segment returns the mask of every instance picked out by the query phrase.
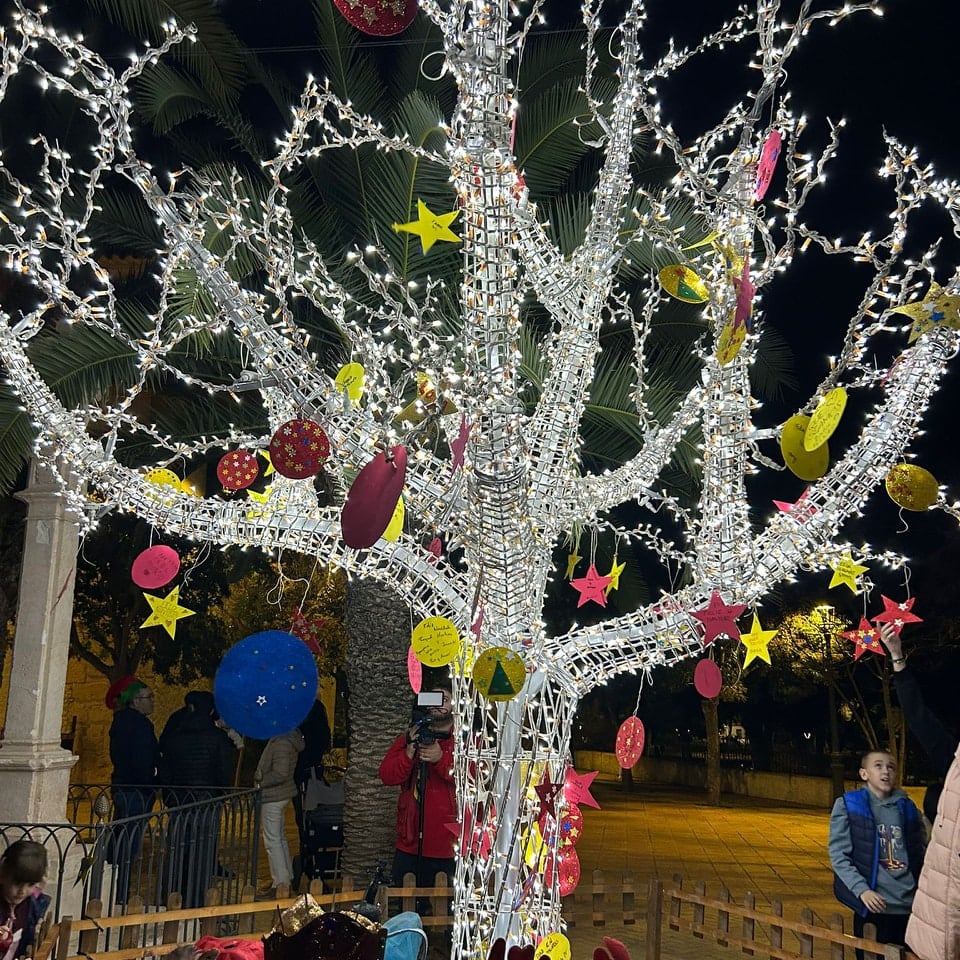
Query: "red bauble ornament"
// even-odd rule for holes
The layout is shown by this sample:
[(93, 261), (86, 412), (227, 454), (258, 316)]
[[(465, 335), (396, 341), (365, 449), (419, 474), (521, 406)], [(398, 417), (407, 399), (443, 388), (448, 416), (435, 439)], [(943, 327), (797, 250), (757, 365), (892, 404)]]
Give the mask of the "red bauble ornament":
[(375, 36), (391, 36), (401, 32), (411, 24), (417, 13), (417, 0), (333, 0), (337, 9), (352, 26), (364, 33)]
[(344, 542), (355, 550), (371, 547), (383, 534), (391, 519), (404, 484), (407, 460), (407, 454), (404, 446), (398, 445), (391, 449), (390, 460), (382, 451), (360, 470), (351, 487), (341, 512), (341, 531)]
[(270, 440), (269, 451), (274, 469), (283, 476), (292, 479), (302, 479), (316, 475), (321, 469), (330, 452), (330, 445), (328, 437), (320, 426), (312, 420), (294, 419), (281, 425)]
[(217, 470), (218, 480), (225, 489), (234, 490), (242, 490), (252, 485), (259, 473), (259, 467), (256, 456), (245, 450), (237, 450), (225, 454), (218, 463)]

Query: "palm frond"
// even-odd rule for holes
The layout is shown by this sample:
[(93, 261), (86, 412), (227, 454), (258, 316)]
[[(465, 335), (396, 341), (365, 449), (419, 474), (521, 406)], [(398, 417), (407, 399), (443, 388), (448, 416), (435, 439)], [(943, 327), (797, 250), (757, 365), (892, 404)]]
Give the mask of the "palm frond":
[(798, 389), (799, 383), (796, 373), (795, 357), (792, 349), (782, 333), (770, 324), (765, 324), (762, 329), (754, 361), (750, 369), (751, 382), (759, 395), (769, 400), (781, 398), (786, 390)]
[(90, 233), (98, 252), (117, 252), (132, 256), (147, 257), (154, 256), (162, 241), (162, 235), (156, 220), (140, 197), (127, 190), (113, 189), (102, 191), (98, 200), (99, 212), (90, 225)]

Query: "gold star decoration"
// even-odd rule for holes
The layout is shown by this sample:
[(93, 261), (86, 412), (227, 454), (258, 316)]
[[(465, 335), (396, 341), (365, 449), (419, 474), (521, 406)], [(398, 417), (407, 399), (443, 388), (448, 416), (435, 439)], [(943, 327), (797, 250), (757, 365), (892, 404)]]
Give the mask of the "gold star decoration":
[(254, 507), (247, 511), (246, 515), (248, 519), (255, 519), (264, 516), (266, 512), (265, 507), (274, 495), (274, 484), (269, 484), (262, 493), (252, 490), (247, 490), (248, 498), (261, 507)]
[(610, 582), (605, 589), (607, 596), (611, 591), (619, 588), (619, 579), (626, 566), (626, 562), (618, 564), (615, 556), (612, 561), (610, 570), (608, 572), (607, 576), (610, 577)]
[(264, 472), (264, 477), (269, 476), (275, 472), (271, 456), (268, 450), (258, 450), (257, 454), (265, 460), (267, 464), (267, 468)]
[(741, 634), (740, 639), (746, 650), (746, 656), (744, 662), (744, 667), (748, 666), (754, 659), (759, 658), (769, 664), (771, 663), (770, 654), (768, 648), (769, 643), (777, 633), (777, 630), (763, 630), (756, 613), (754, 613), (751, 627), (749, 631)]
[(854, 563), (848, 550), (832, 568), (834, 572), (829, 585), (830, 589), (842, 584), (846, 584), (855, 595), (858, 591), (858, 577), (870, 568)]
[(909, 317), (914, 321), (907, 342), (911, 343), (936, 326), (945, 326), (960, 330), (960, 296), (946, 293), (939, 284), (933, 282), (923, 300), (893, 308), (890, 312), (902, 314)]
[(437, 241), (460, 243), (460, 238), (450, 230), (449, 226), (459, 214), (459, 210), (441, 214), (434, 214), (422, 200), (418, 199), (418, 219), (402, 224), (393, 223), (393, 229), (397, 232), (405, 232), (419, 235), (421, 242), (422, 250), (425, 255)]
[(179, 619), (194, 615), (195, 612), (179, 604), (179, 586), (175, 586), (165, 598), (144, 592), (144, 597), (148, 602), (152, 611), (151, 615), (142, 623), (140, 629), (156, 626), (162, 626), (173, 640), (175, 638), (176, 624)]
[(577, 565), (582, 558), (574, 549), (568, 556), (565, 577), (568, 581), (572, 579)]

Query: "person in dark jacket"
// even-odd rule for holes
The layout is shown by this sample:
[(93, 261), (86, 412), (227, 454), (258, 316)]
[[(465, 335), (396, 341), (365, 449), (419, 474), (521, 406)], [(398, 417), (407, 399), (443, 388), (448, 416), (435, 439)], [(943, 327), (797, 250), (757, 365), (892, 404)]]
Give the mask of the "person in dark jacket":
[(108, 837), (107, 860), (117, 865), (115, 903), (126, 904), (129, 893), (131, 865), (139, 854), (144, 828), (144, 815), (149, 813), (154, 804), (159, 751), (158, 743), (150, 717), (154, 707), (153, 691), (133, 675), (118, 679), (108, 690), (105, 700), (107, 707), (115, 711), (109, 734), (111, 760), (113, 769), (111, 777), (114, 821), (127, 821), (112, 830)]
[(47, 868), (47, 856), (45, 848), (39, 843), (29, 840), (18, 840), (10, 845), (0, 857), (0, 960), (15, 960), (28, 954), (34, 945), (37, 927), (49, 908), (50, 897), (41, 891)]
[(218, 873), (217, 853), (223, 790), (232, 784), (236, 752), (230, 738), (216, 723), (213, 694), (205, 691), (192, 691), (187, 694), (185, 707), (171, 715), (160, 737), (161, 759), (161, 781), (164, 785), (164, 800), (168, 809), (167, 832), (166, 892), (177, 891), (183, 896), (183, 907), (202, 906), (213, 877)]
[[(918, 809), (904, 792), (897, 787), (897, 768), (893, 757), (886, 751), (874, 750), (863, 755), (860, 772), (865, 787), (846, 793), (836, 800), (831, 816), (829, 838), (829, 854), (834, 873), (834, 892), (838, 900), (854, 910), (854, 936), (862, 937), (866, 923), (875, 925), (877, 942), (904, 945), (907, 924), (923, 861), (925, 830)], [(857, 950), (858, 960), (862, 960), (863, 950)]]

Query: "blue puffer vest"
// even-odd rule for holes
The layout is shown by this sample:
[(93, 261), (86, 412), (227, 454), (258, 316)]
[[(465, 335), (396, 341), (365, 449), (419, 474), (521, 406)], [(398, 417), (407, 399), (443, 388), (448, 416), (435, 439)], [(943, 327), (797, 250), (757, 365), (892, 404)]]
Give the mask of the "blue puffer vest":
[[(851, 859), (862, 876), (868, 879), (870, 889), (876, 889), (880, 851), (876, 825), (870, 806), (868, 791), (862, 788), (844, 794), (852, 845)], [(923, 863), (924, 845), (924, 829), (915, 805), (905, 797), (898, 799), (897, 806), (903, 827), (910, 871), (916, 884)], [(834, 894), (839, 901), (864, 917), (870, 912), (860, 899), (834, 874)]]

